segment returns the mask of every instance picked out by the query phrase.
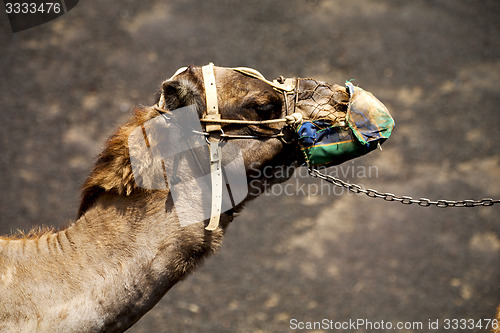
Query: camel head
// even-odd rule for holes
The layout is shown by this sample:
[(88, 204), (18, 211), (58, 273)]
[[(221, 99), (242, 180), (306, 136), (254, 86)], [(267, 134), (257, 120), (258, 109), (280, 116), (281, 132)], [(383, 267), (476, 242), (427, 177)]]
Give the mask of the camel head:
[[(329, 128), (346, 128), (346, 122), (354, 93), (353, 87), (330, 84), (313, 79), (285, 78), (269, 81), (254, 69), (216, 67), (211, 64), (203, 67), (192, 66), (179, 69), (173, 76), (162, 83), (155, 106), (137, 110), (131, 122), (121, 128), (108, 142), (108, 146), (102, 154), (84, 188), (84, 197), (80, 209), (80, 215), (91, 205), (100, 192), (114, 189), (121, 193), (129, 194), (138, 188), (149, 190), (169, 190), (176, 204), (178, 214), (182, 215), (183, 207), (190, 220), (186, 224), (202, 221), (218, 212), (239, 210), (240, 203), (258, 196), (270, 184), (284, 181), (293, 175), (293, 167), (304, 162), (311, 163), (304, 149), (303, 124), (315, 122), (313, 126), (323, 126), (327, 123)], [(329, 164), (338, 163), (358, 155), (348, 154), (347, 158), (341, 157)], [(116, 177), (110, 177), (109, 168), (115, 168)], [(334, 133), (337, 141), (342, 140), (338, 133)], [(220, 208), (212, 204), (221, 200)], [(200, 211), (199, 215), (193, 214), (194, 210)]]

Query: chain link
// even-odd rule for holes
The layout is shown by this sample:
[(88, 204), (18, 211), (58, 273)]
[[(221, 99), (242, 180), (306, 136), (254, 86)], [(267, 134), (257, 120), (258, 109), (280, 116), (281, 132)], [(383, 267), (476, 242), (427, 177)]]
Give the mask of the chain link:
[(409, 205), (412, 204), (417, 204), (423, 207), (435, 206), (443, 208), (450, 207), (466, 207), (489, 206), (500, 203), (500, 200), (496, 199), (486, 198), (479, 200), (461, 200), (457, 201), (449, 200), (440, 200), (434, 201), (424, 198), (415, 199), (409, 196), (400, 196), (390, 193), (383, 193), (373, 189), (363, 189), (360, 185), (348, 183), (338, 178), (320, 172), (316, 169), (308, 168), (310, 175), (328, 182), (340, 187), (345, 188), (354, 193), (361, 193), (373, 198), (379, 198), (388, 201), (394, 201)]

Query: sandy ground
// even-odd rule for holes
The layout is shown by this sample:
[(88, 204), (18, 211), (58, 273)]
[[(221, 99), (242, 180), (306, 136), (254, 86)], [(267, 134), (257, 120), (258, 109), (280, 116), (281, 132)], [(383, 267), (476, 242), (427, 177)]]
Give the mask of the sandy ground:
[[(348, 79), (370, 91), (388, 106), (398, 125), (383, 149), (332, 170), (347, 179), (386, 192), (436, 199), (500, 198), (500, 154), (498, 143), (500, 124), (500, 3), (496, 1), (245, 1), (105, 1), (86, 0), (58, 20), (12, 35), (5, 13), (0, 15), (0, 146), (0, 233), (6, 234), (40, 225), (59, 227), (75, 218), (80, 188), (107, 136), (127, 118), (133, 105), (149, 105), (160, 82), (181, 66), (213, 62), (218, 65), (255, 67), (270, 79), (280, 75), (313, 77), (340, 84)], [(248, 205), (228, 230), (223, 249), (194, 274), (173, 288), (161, 302), (132, 328), (129, 332), (291, 332), (290, 321), (351, 320), (422, 322), (426, 329), (429, 320), (492, 318), (496, 306), (500, 301), (500, 207), (439, 209), (407, 206), (339, 192), (307, 177), (303, 169), (290, 180), (287, 194), (282, 186), (271, 189), (270, 193)]]

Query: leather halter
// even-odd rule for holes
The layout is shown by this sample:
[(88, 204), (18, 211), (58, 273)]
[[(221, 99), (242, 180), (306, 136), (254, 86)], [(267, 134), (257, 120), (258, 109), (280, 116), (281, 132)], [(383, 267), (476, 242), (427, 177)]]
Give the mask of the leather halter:
[[(222, 154), (220, 142), (224, 139), (221, 123), (228, 123), (262, 125), (274, 123), (290, 122), (295, 118), (289, 119), (285, 118), (259, 121), (227, 120), (222, 120), (219, 111), (217, 98), (217, 94), (213, 63), (210, 63), (202, 67), (203, 78), (206, 98), (206, 112), (205, 116), (199, 120), (206, 123), (205, 130), (208, 135), (214, 131), (221, 131), (221, 138), (213, 140), (206, 139), (209, 144), (212, 188), (212, 197), (211, 216), (207, 230), (214, 230), (218, 227), (220, 218), (222, 202)], [(267, 80), (258, 72), (252, 69), (239, 67), (232, 69), (241, 73), (258, 79), (265, 82), (270, 85), (276, 90), (283, 93), (286, 107), (286, 112), (288, 113), (288, 99), (287, 93), (291, 92), (295, 92), (295, 85), (290, 82), (286, 83), (272, 82)], [(260, 138), (263, 136), (231, 135), (225, 135), (225, 139), (232, 138), (249, 139)]]
[[(302, 115), (295, 112), (298, 83), (298, 79), (287, 79), (281, 83), (276, 80), (272, 81), (267, 80), (263, 75), (254, 69), (242, 67), (227, 68), (267, 83), (276, 91), (283, 94), (286, 114), (285, 118), (255, 121), (249, 120), (222, 119), (219, 112), (217, 98), (217, 94), (214, 71), (214, 65), (211, 63), (202, 67), (203, 77), (207, 107), (207, 111), (199, 121), (206, 124), (204, 135), (209, 136), (210, 132), (219, 131), (221, 139), (248, 139), (271, 138), (279, 138), (283, 136), (282, 133), (274, 135), (243, 135), (225, 134), (222, 129), (222, 124), (261, 125), (267, 125), (277, 123), (283, 123), (290, 125), (301, 123), (302, 119)], [(169, 111), (164, 109), (165, 105), (165, 96), (161, 94), (159, 102), (153, 107), (158, 111), (164, 113)], [(176, 71), (172, 77), (164, 82), (172, 81), (176, 76), (187, 70), (187, 67), (182, 67)], [(293, 98), (293, 108), (291, 108), (288, 98), (291, 94)]]
[(271, 81), (267, 80), (261, 73), (253, 69), (245, 67), (241, 67), (229, 68), (245, 75), (258, 79), (273, 87), (274, 90), (283, 94), (286, 114), (285, 118), (255, 121), (227, 119), (222, 119), (219, 113), (217, 101), (217, 93), (215, 83), (214, 67), (213, 63), (210, 63), (202, 67), (203, 78), (207, 105), (207, 111), (204, 117), (200, 119), (200, 122), (205, 123), (205, 134), (209, 136), (211, 131), (221, 131), (221, 139), (248, 139), (271, 138), (278, 138), (284, 136), (281, 132), (275, 135), (239, 135), (225, 134), (222, 130), (222, 124), (262, 125), (278, 123), (292, 124), (301, 122), (302, 116), (300, 113), (290, 112), (288, 97), (289, 94), (296, 96), (296, 82), (292, 79), (287, 79), (282, 83), (275, 80)]
[[(206, 229), (211, 231), (217, 229), (219, 224), (222, 205), (222, 187), (223, 183), (222, 170), (222, 154), (221, 141), (229, 139), (250, 139), (273, 138), (279, 138), (283, 136), (282, 131), (285, 126), (300, 123), (302, 120), (302, 114), (289, 111), (288, 94), (294, 96), (294, 108), (295, 108), (297, 92), (297, 82), (292, 79), (287, 79), (282, 83), (276, 81), (268, 81), (264, 76), (254, 69), (243, 67), (229, 68), (245, 75), (258, 79), (272, 86), (275, 91), (283, 93), (286, 113), (286, 118), (255, 121), (227, 119), (222, 119), (218, 107), (218, 98), (213, 63), (210, 63), (202, 67), (203, 80), (205, 89), (206, 107), (206, 112), (199, 122), (205, 123), (205, 132), (203, 133), (206, 137), (210, 153), (210, 164), (212, 188), (212, 196), (211, 215), (209, 223)], [(285, 123), (279, 134), (267, 136), (265, 135), (237, 135), (225, 134), (222, 129), (222, 124), (263, 125), (273, 124), (274, 123)], [(158, 103), (155, 107), (158, 111), (165, 112), (165, 96), (162, 94)], [(169, 80), (171, 80), (188, 68), (184, 67), (177, 71)], [(220, 131), (219, 138), (212, 137), (210, 133)]]
[(203, 78), (205, 91), (206, 101), (206, 114), (204, 120), (208, 122), (205, 126), (206, 132), (219, 131), (221, 130), (221, 126), (220, 122), (221, 119), (218, 107), (218, 98), (214, 70), (214, 66), (212, 62), (210, 64), (202, 67)]

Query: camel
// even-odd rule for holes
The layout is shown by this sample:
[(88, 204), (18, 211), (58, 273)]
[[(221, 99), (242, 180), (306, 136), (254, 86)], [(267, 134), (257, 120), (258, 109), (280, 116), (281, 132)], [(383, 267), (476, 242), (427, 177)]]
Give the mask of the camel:
[[(286, 177), (274, 177), (260, 169), (296, 165), (303, 158), (295, 145), (289, 143), (290, 127), (280, 120), (294, 121), (290, 114), (292, 107), (296, 118), (331, 117), (341, 118), (345, 113), (349, 97), (344, 86), (323, 83), (313, 79), (281, 79), (272, 82), (266, 80), (255, 70), (212, 67), (216, 91), (215, 102), (219, 112), (215, 114), (206, 111), (214, 101), (208, 95), (202, 67), (190, 66), (180, 70), (171, 78), (163, 82), (154, 105), (135, 108), (132, 117), (110, 137), (83, 186), (81, 201), (76, 220), (60, 230), (44, 230), (0, 238), (0, 332), (123, 332), (133, 325), (159, 301), (173, 285), (184, 278), (209, 255), (216, 253), (221, 244), (226, 228), (245, 203), (263, 193), (257, 190), (270, 183), (286, 181)], [(227, 211), (220, 211), (213, 224), (213, 212), (206, 219), (185, 225), (180, 223), (171, 191), (168, 186), (157, 188), (139, 187), (131, 162), (129, 146), (130, 135), (150, 120), (187, 106), (194, 106), (199, 118), (206, 118), (207, 114), (212, 116), (204, 125), (208, 133), (208, 126), (216, 127), (207, 142), (234, 135), (231, 141), (240, 150), (247, 178), (253, 180), (252, 189), (247, 191), (243, 200)], [(242, 122), (226, 123), (216, 119), (238, 120)], [(318, 100), (318, 91), (325, 94)]]

